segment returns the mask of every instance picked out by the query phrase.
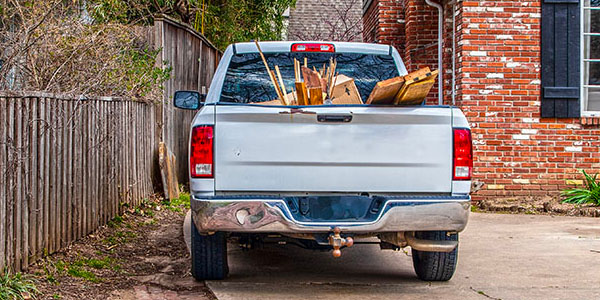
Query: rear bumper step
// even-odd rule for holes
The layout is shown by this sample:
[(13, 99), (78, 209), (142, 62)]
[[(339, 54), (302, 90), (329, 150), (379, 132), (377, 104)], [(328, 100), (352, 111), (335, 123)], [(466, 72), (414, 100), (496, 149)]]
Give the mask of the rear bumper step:
[(427, 240), (419, 239), (414, 236), (414, 232), (405, 232), (404, 236), (407, 244), (409, 246), (413, 249), (420, 251), (433, 252), (452, 252), (458, 245), (458, 241), (451, 241)]
[(392, 197), (386, 198), (382, 208), (373, 220), (365, 221), (300, 221), (296, 219), (283, 198), (254, 196), (240, 197), (225, 196), (221, 197), (207, 197), (193, 195), (191, 203), (192, 216), (199, 232), (257, 232), (306, 233), (329, 232), (336, 227), (346, 233), (367, 233), (413, 231), (450, 231), (461, 232), (466, 226), (470, 210), (470, 196), (450, 197)]

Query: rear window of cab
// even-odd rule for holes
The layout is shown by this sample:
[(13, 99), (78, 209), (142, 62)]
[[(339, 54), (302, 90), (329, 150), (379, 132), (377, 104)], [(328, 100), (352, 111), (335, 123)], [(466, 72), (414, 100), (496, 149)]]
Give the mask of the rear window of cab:
[[(337, 63), (336, 72), (354, 79), (356, 85), (364, 104), (377, 82), (399, 76), (398, 69), (392, 56), (388, 55), (359, 54), (355, 53), (294, 53), (264, 53), (265, 57), (272, 70), (275, 65), (279, 66), (287, 93), (291, 93), (295, 83), (294, 70), (294, 58), (303, 63), (306, 57), (309, 68), (321, 69), (324, 65), (328, 65), (331, 58), (335, 59)], [(259, 53), (247, 53), (245, 54), (237, 54), (233, 56), (227, 70), (219, 102), (238, 103), (264, 102), (273, 100), (278, 98)]]

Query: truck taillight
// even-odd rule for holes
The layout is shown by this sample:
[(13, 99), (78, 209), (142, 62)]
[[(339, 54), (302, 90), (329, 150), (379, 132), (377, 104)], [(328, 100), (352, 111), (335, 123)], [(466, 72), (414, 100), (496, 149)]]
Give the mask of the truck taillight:
[(471, 178), (473, 166), (472, 141), (471, 132), (469, 129), (461, 128), (453, 129), (453, 180), (470, 180)]
[(333, 44), (308, 43), (303, 43), (299, 44), (293, 44), (291, 48), (292, 53), (293, 52), (335, 52), (335, 48)]
[(204, 125), (202, 126), (197, 126), (192, 129), (190, 152), (190, 167), (191, 177), (196, 178), (206, 178), (213, 177), (213, 172), (214, 168), (213, 163), (213, 142), (214, 138), (213, 131), (213, 126)]

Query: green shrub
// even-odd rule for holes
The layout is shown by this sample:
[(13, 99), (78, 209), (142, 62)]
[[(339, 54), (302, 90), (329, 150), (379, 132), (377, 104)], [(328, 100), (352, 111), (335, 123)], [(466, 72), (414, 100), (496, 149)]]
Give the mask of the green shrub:
[(4, 275), (0, 276), (0, 300), (9, 299), (24, 299), (26, 295), (30, 298), (34, 296), (39, 292), (36, 287), (33, 281), (26, 276), (25, 276), (20, 273), (10, 274), (6, 268), (4, 271)]
[(600, 205), (600, 182), (597, 180), (598, 174), (592, 176), (586, 173), (585, 170), (581, 170), (585, 178), (585, 188), (579, 188), (569, 189), (562, 191), (561, 196), (564, 197), (563, 203), (580, 204), (589, 204)]

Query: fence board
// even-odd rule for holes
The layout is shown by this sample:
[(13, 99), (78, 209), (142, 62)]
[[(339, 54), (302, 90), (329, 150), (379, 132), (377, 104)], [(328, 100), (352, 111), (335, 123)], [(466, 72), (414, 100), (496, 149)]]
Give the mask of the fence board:
[(8, 185), (6, 176), (7, 170), (7, 152), (6, 148), (8, 144), (7, 135), (7, 130), (8, 126), (7, 121), (8, 118), (7, 113), (6, 98), (0, 97), (0, 181), (4, 183), (0, 185), (0, 270), (4, 270), (6, 263), (6, 243), (7, 241), (6, 224), (7, 219), (6, 214), (6, 190)]
[[(28, 266), (30, 229), (29, 222), (31, 187), (30, 170), (29, 166), (30, 146), (29, 142), (30, 140), (30, 118), (31, 114), (30, 105), (30, 98), (26, 98), (21, 101), (22, 105), (22, 130), (20, 162), (21, 168), (21, 196), (22, 194), (21, 220), (23, 228), (21, 240), (22, 256), (21, 266)], [(29, 155), (24, 155), (21, 153), (29, 153)]]
[(14, 136), (15, 140), (15, 159), (14, 163), (16, 172), (14, 181), (13, 192), (15, 199), (14, 219), (15, 225), (14, 229), (15, 231), (14, 240), (15, 258), (16, 268), (21, 269), (22, 249), (22, 237), (23, 233), (22, 228), (23, 189), (21, 160), (23, 155), (22, 151), (23, 127), (23, 117), (21, 113), (23, 110), (23, 101), (16, 101), (14, 106), (15, 110), (15, 132)]
[(44, 187), (43, 196), (39, 199), (43, 202), (42, 215), (42, 221), (43, 225), (42, 234), (42, 255), (48, 252), (48, 248), (49, 226), (48, 222), (49, 218), (50, 186), (50, 162), (49, 164), (50, 156), (50, 134), (51, 130), (49, 110), (49, 102), (44, 96), (41, 99), (43, 111), (42, 109), (41, 119), (44, 120), (43, 140), (40, 141), (43, 145), (43, 162), (39, 165), (43, 167), (43, 181)]

